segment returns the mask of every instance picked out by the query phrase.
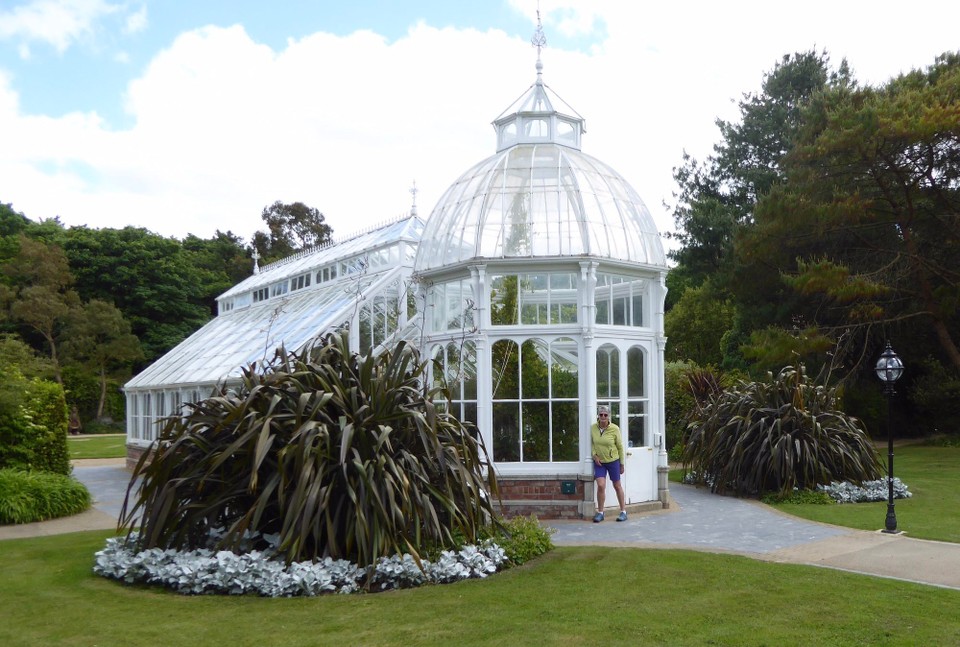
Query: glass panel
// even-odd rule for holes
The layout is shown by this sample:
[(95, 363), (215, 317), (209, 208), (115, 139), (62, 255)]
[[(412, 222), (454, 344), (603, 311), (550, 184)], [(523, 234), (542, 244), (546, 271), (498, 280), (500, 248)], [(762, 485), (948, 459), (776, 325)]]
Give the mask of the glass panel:
[(524, 402), (522, 407), (523, 433), (523, 449), (522, 460), (526, 462), (533, 461), (549, 461), (549, 433), (550, 429), (549, 406), (548, 402)]
[(493, 419), (493, 456), (496, 461), (505, 462), (520, 461), (519, 410), (519, 403), (499, 403), (495, 402), (492, 407)]
[(512, 325), (518, 323), (518, 296), (519, 284), (517, 275), (502, 276), (504, 275), (493, 276), (491, 283), (491, 324), (496, 325)]
[(360, 354), (365, 355), (369, 353), (371, 349), (372, 335), (372, 319), (371, 306), (368, 304), (361, 309), (359, 316), (359, 350)]
[(598, 288), (598, 290), (595, 301), (596, 307), (596, 324), (608, 324), (610, 321), (610, 303), (609, 299), (601, 296)]
[(525, 134), (532, 137), (546, 137), (549, 132), (547, 120), (541, 119), (531, 119), (524, 124)]
[(634, 346), (629, 349), (627, 355), (628, 397), (641, 397), (645, 396), (644, 379), (644, 354), (641, 348)]
[(445, 294), (446, 284), (438, 284), (429, 288), (428, 301), (430, 306), (429, 311), (431, 314), (431, 329), (435, 331), (440, 331), (445, 329), (444, 322), (444, 314)]
[(518, 370), (519, 364), (519, 347), (513, 340), (501, 340), (494, 343), (492, 347), (491, 359), (492, 391), (494, 399), (517, 399), (519, 395), (519, 374)]
[(645, 437), (645, 423), (646, 419), (645, 414), (646, 403), (641, 401), (632, 401), (628, 403), (629, 411), (629, 427), (627, 437), (627, 441), (629, 446), (637, 447), (646, 446)]
[(547, 359), (549, 352), (547, 344), (542, 339), (532, 339), (523, 343), (521, 372), (522, 380), (522, 394), (524, 399), (537, 398), (545, 398), (549, 397)]
[(596, 353), (597, 373), (596, 377), (597, 395), (598, 400), (611, 399), (619, 399), (620, 390), (619, 379), (619, 351), (614, 346), (607, 344), (599, 348)]
[(386, 338), (388, 322), (387, 302), (384, 296), (379, 296), (374, 299), (373, 309), (374, 311), (374, 322), (372, 343), (374, 347), (378, 346), (384, 342)]
[(613, 299), (613, 318), (612, 323), (615, 325), (626, 325), (627, 321), (627, 310), (629, 305), (626, 299), (621, 297), (618, 297)]
[(405, 292), (406, 297), (407, 315), (408, 320), (413, 319), (417, 314), (417, 297), (415, 291), (411, 285), (408, 285)]
[(478, 424), (477, 411), (477, 403), (465, 402), (463, 405), (463, 411), (461, 421), (466, 422), (470, 422), (475, 428)]
[(551, 445), (553, 461), (575, 461), (579, 459), (579, 402), (553, 402), (552, 407), (552, 441)]
[(578, 398), (579, 394), (578, 378), (579, 366), (576, 342), (570, 338), (561, 338), (551, 343), (551, 391), (554, 398)]
[(461, 374), (464, 382), (463, 395), (465, 399), (474, 400), (477, 398), (477, 382), (476, 355), (475, 344), (471, 341), (465, 341), (463, 348), (463, 356), (461, 366)]
[(634, 294), (632, 303), (633, 307), (632, 314), (632, 326), (642, 327), (644, 325), (643, 308), (643, 294)]
[(445, 384), (446, 370), (445, 372), (446, 359), (444, 356), (444, 350), (442, 346), (437, 345), (432, 348), (430, 356), (432, 361), (431, 366), (431, 384), (433, 388), (443, 388)]

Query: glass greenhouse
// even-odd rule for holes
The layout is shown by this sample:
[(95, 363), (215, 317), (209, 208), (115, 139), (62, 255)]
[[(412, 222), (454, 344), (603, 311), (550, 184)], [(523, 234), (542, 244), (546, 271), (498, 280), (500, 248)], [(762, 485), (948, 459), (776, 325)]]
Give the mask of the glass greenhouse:
[(219, 316), (127, 384), (129, 447), (142, 451), (155, 436), (156, 420), (209, 393), (216, 383), (238, 376), (241, 367), (268, 356), (282, 343), (290, 351), (337, 327), (349, 325), (352, 347), (364, 354), (401, 336), (422, 346), (423, 355), (437, 360), (430, 379), (449, 388), (452, 400), (445, 406), (476, 425), (494, 462), (506, 514), (536, 512), (541, 518), (590, 516), (594, 506), (589, 432), (598, 404), (608, 405), (629, 446), (624, 482), (629, 504), (667, 505), (663, 391), (663, 311), (667, 265), (661, 241), (651, 216), (638, 195), (616, 171), (580, 150), (585, 121), (542, 82), (542, 67), (538, 59), (536, 82), (494, 122), (497, 152), (465, 172), (443, 195), (425, 224), (414, 215), (341, 243), (303, 253), (266, 267), (219, 297)]

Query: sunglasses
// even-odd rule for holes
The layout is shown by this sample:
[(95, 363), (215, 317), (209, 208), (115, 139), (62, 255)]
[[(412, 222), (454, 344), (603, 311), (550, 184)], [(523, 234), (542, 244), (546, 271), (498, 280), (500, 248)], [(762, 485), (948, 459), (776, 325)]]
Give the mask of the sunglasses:
[(598, 413), (598, 417), (602, 417), (604, 418), (608, 417), (608, 414), (604, 413), (600, 413), (599, 415)]

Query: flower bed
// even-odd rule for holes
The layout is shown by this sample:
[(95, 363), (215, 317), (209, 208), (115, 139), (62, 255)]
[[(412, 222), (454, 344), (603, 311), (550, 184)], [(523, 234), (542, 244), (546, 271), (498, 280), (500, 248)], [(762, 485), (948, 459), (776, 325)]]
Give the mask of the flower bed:
[[(819, 485), (817, 490), (825, 492), (838, 503), (853, 503), (887, 501), (889, 496), (888, 484), (885, 478), (872, 481), (866, 481), (860, 486), (847, 482), (834, 482), (827, 486)], [(904, 483), (895, 476), (893, 480), (894, 492), (894, 498), (911, 498), (912, 494)]]
[[(448, 583), (471, 578), (482, 578), (497, 572), (507, 561), (504, 550), (490, 540), (479, 546), (468, 545), (457, 551), (443, 551), (436, 561), (421, 560), (420, 565), (410, 555), (382, 557), (372, 566), (364, 568), (345, 560), (302, 561), (286, 564), (273, 549), (253, 550), (241, 554), (209, 548), (185, 551), (159, 549), (137, 550), (137, 533), (132, 533), (130, 537), (109, 538), (105, 548), (96, 553), (94, 573), (128, 583), (158, 584), (184, 594), (222, 594), (237, 595), (252, 594), (271, 597), (314, 596), (329, 593), (354, 593), (362, 590), (377, 591), (413, 587), (430, 583)], [(212, 542), (217, 533), (211, 533)]]

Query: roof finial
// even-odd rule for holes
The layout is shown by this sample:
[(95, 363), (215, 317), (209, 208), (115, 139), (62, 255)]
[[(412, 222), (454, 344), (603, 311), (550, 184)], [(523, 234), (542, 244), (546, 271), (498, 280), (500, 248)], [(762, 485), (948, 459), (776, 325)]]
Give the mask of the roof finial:
[(258, 265), (258, 261), (260, 257), (258, 251), (255, 246), (252, 252), (253, 266), (253, 274), (259, 274), (260, 269)]
[(537, 27), (531, 40), (531, 44), (537, 49), (537, 59), (536, 63), (537, 77), (537, 83), (542, 85), (542, 70), (543, 66), (540, 57), (541, 49), (546, 46), (547, 42), (542, 29), (542, 25), (540, 15), (539, 3), (538, 1), (537, 16)]
[(413, 186), (409, 190), (412, 196), (412, 204), (410, 214), (413, 216), (417, 216), (416, 195), (418, 191), (415, 180), (413, 180)]

